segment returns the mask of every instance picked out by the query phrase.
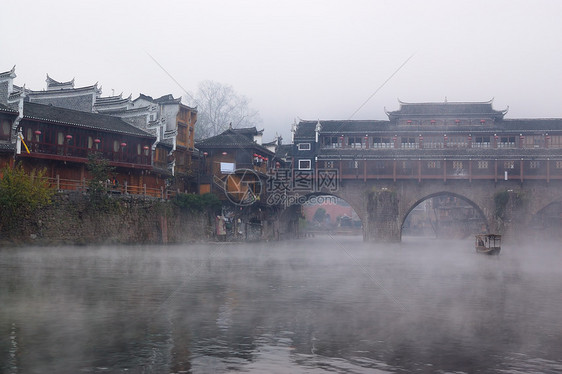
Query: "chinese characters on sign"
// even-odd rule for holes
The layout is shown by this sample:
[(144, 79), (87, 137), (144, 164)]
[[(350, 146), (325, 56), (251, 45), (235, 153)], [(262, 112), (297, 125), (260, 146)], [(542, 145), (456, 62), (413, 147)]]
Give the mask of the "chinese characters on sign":
[(313, 193), (324, 193), (329, 194), (337, 191), (339, 186), (338, 169), (318, 169), (315, 176), (315, 172), (311, 170), (276, 169), (272, 174), (268, 176), (267, 185), (268, 198), (267, 202), (272, 205), (285, 204), (292, 201), (297, 202), (297, 198), (306, 198), (302, 195)]

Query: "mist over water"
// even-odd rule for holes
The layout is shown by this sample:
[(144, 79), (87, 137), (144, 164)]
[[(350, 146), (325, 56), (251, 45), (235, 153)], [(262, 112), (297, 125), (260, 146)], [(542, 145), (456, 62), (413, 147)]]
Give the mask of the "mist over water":
[(159, 246), (32, 248), (0, 250), (0, 373), (210, 373), (233, 372), (264, 373), (530, 373), (553, 373), (562, 371), (562, 267), (562, 251), (556, 244), (527, 246), (505, 244), (498, 258), (475, 254), (472, 239), (457, 241), (405, 238), (403, 244), (364, 244), (359, 237), (318, 237), (309, 239), (274, 243)]

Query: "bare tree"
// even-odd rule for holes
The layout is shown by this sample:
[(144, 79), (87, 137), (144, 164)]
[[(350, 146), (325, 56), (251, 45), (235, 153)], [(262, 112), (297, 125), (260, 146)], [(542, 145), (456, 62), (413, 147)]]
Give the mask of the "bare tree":
[(195, 133), (197, 139), (204, 139), (218, 134), (227, 129), (231, 123), (233, 128), (250, 127), (259, 125), (261, 121), (258, 111), (254, 110), (249, 107), (249, 100), (244, 96), (239, 94), (229, 85), (222, 84), (214, 81), (203, 81), (199, 85), (196, 97), (198, 112), (198, 118)]

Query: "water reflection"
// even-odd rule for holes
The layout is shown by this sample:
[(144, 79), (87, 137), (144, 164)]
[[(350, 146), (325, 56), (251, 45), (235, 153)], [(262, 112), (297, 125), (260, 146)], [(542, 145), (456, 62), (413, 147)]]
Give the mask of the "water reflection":
[(239, 245), (76, 248), (31, 248), (0, 251), (0, 372), (15, 373), (73, 372), (213, 373), (217, 372), (282, 373), (387, 373), (484, 372), (488, 373), (555, 372), (562, 368), (562, 323), (558, 313), (562, 308), (562, 271), (559, 267), (562, 253), (556, 246), (536, 248), (504, 246), (501, 256), (492, 258), (475, 254), (470, 241), (409, 240), (399, 245), (365, 245), (356, 237), (318, 238), (301, 241)]

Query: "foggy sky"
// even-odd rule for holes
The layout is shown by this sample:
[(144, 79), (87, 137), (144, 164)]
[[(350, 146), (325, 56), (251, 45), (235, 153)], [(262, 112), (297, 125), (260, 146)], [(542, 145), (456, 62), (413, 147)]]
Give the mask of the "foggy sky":
[(265, 129), (264, 140), (271, 140), (277, 130), (288, 142), (290, 125), (296, 119), (348, 119), (408, 57), (412, 58), (352, 119), (387, 119), (383, 109), (398, 110), (398, 98), (407, 102), (449, 101), (484, 101), (494, 98), (494, 109), (510, 108), (506, 118), (562, 117), (562, 21), (562, 0), (515, 1), (511, 0), (461, 1), (434, 0), (416, 1), (314, 1), (206, 0), (184, 1), (84, 1), (56, 0), (47, 2), (19, 0), (3, 3), (0, 27), (0, 71), (6, 71), (16, 64), (16, 84), (35, 90), (45, 89), (46, 74), (59, 81), (75, 80), (77, 87), (99, 83), (105, 96), (122, 93), (135, 98), (141, 93), (155, 97), (169, 93), (182, 97), (187, 105), (196, 105), (147, 54), (152, 56), (192, 95), (200, 81), (213, 80), (233, 86), (235, 90), (251, 99), (251, 106), (259, 111)]

